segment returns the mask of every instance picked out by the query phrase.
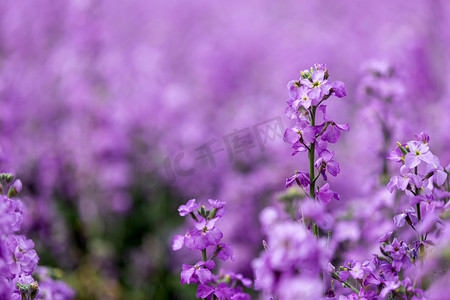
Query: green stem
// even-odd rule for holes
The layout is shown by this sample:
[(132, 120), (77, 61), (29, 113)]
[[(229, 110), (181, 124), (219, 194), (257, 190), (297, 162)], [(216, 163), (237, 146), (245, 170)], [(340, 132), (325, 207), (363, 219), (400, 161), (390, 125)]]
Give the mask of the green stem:
[(357, 289), (349, 283), (347, 282), (341, 282), (349, 288), (352, 289), (355, 293), (359, 294), (359, 290)]
[(207, 261), (206, 249), (204, 249), (200, 250), (202, 251), (202, 257), (203, 261)]
[[(315, 140), (314, 142), (310, 144), (310, 148), (308, 150), (309, 163), (310, 171), (310, 182), (311, 180), (310, 189), (310, 197), (315, 200), (315, 181), (316, 183), (315, 174), (315, 169), (314, 165), (315, 159)], [(315, 116), (317, 107), (316, 106), (312, 106), (310, 111), (311, 115), (311, 126), (315, 126)], [(316, 223), (314, 221), (313, 226), (313, 232), (314, 236), (319, 237), (319, 229)]]
[[(416, 206), (418, 220), (420, 223), (421, 219), (421, 214), (420, 207), (420, 203), (417, 203)], [(415, 194), (418, 195), (419, 195), (419, 190), (416, 186), (415, 188)], [(414, 170), (414, 171), (417, 176), (418, 172), (418, 167), (416, 166)]]

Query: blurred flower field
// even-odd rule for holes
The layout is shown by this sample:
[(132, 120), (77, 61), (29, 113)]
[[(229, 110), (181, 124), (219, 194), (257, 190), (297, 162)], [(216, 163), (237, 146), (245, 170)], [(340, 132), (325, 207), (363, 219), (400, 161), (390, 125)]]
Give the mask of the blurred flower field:
[(2, 1), (0, 7), (0, 299), (442, 299), (446, 299), (450, 277), (449, 190), (450, 151), (450, 4), (443, 0), (355, 2), (350, 0), (332, 1), (192, 1), (134, 0), (126, 1), (86, 0), (54, 1)]

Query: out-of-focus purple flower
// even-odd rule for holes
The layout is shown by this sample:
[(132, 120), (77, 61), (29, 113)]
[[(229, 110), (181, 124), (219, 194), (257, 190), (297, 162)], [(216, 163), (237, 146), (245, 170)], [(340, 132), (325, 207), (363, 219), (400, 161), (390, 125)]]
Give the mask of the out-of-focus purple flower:
[(185, 236), (180, 235), (176, 235), (173, 239), (172, 245), (172, 249), (175, 251), (180, 250), (184, 245), (185, 240)]
[(355, 279), (362, 279), (364, 275), (364, 271), (363, 271), (361, 263), (358, 260), (353, 267), (349, 270), (351, 276)]
[(384, 282), (386, 286), (381, 290), (380, 295), (381, 297), (385, 298), (387, 295), (389, 293), (394, 290), (395, 290), (400, 287), (400, 283), (397, 278), (393, 280)]
[(397, 275), (398, 275), (397, 271), (393, 265), (389, 263), (385, 262), (380, 264), (380, 269), (385, 280), (389, 281), (390, 280), (394, 280), (398, 278)]
[[(392, 151), (391, 151), (387, 157), (387, 159), (391, 160), (395, 162), (400, 162), (404, 161), (405, 157), (405, 155), (398, 146)], [(402, 145), (403, 148), (406, 145)]]
[(296, 300), (300, 299), (305, 300), (316, 300), (322, 298), (322, 284), (320, 280), (315, 278), (303, 275), (292, 276), (294, 275), (289, 275), (284, 278), (280, 280), (279, 286), (277, 290), (277, 294), (281, 299), (286, 300)]
[(339, 273), (339, 278), (341, 281), (345, 281), (348, 280), (350, 276), (350, 272), (345, 270), (341, 271)]
[(322, 203), (325, 205), (328, 205), (331, 201), (333, 199), (340, 200), (340, 198), (338, 194), (337, 193), (330, 190), (330, 187), (328, 183), (326, 183), (320, 188), (316, 194), (317, 199)]
[(392, 258), (396, 260), (400, 260), (406, 255), (407, 251), (407, 246), (404, 245), (397, 240), (395, 237), (392, 243), (385, 246), (384, 250), (391, 255)]
[(197, 292), (197, 298), (208, 298), (209, 296), (214, 294), (218, 299), (247, 299), (242, 297), (236, 298), (232, 298), (236, 293), (236, 292), (233, 288), (227, 287), (229, 286), (225, 283), (220, 283), (216, 286), (209, 286), (204, 284), (200, 284), (198, 287)]
[(334, 93), (338, 98), (342, 98), (346, 96), (345, 84), (343, 82), (339, 81), (334, 81), (332, 84), (332, 88)]
[(390, 238), (393, 232), (391, 231), (386, 233), (383, 236), (378, 239), (379, 242), (387, 242)]
[(231, 245), (223, 243), (221, 243), (217, 245), (218, 250), (217, 255), (217, 257), (225, 261), (229, 259), (232, 261), (234, 261), (233, 252)]
[(417, 217), (415, 209), (411, 207), (411, 208), (403, 210), (402, 213), (398, 214), (399, 215), (394, 216), (394, 224), (398, 227), (403, 227), (406, 221), (413, 226), (416, 225), (418, 220)]
[(13, 200), (3, 195), (0, 195), (0, 234), (6, 234), (12, 232), (18, 231), (23, 221), (23, 203), (19, 200)]
[(188, 201), (186, 205), (181, 205), (178, 210), (180, 216), (185, 216), (196, 210), (200, 205), (196, 203), (196, 199), (192, 199)]
[(418, 141), (425, 143), (423, 144), (428, 144), (430, 140), (430, 139), (429, 135), (426, 132), (422, 132), (418, 134), (415, 134), (415, 138), (417, 142)]
[(37, 267), (37, 271), (39, 282), (39, 289), (42, 294), (46, 296), (45, 299), (49, 299), (68, 300), (74, 299), (75, 295), (75, 292), (69, 285), (62, 281), (52, 279), (48, 272), (47, 268), (43, 267)]

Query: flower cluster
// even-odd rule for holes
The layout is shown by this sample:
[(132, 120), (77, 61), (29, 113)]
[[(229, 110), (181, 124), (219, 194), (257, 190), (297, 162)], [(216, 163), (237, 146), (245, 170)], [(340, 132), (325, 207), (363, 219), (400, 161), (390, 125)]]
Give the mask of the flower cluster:
[(3, 172), (0, 176), (0, 252), (3, 256), (0, 256), (0, 272), (1, 282), (6, 285), (2, 291), (5, 295), (5, 299), (14, 298), (18, 299), (24, 295), (26, 299), (35, 299), (39, 291), (37, 283), (31, 276), (37, 265), (38, 257), (35, 250), (33, 241), (28, 239), (22, 235), (17, 235), (16, 232), (19, 231), (23, 221), (24, 205), (20, 200), (13, 198), (22, 190), (22, 184), (20, 180), (16, 180), (13, 174)]
[[(36, 269), (39, 258), (34, 248), (34, 242), (23, 235), (16, 234), (20, 229), (24, 219), (24, 206), (22, 202), (14, 197), (22, 191), (22, 184), (20, 180), (15, 178), (14, 174), (6, 173), (1, 173), (0, 176), (0, 273), (0, 299), (24, 299), (28, 300), (35, 299), (53, 299), (46, 293), (47, 289), (38, 286), (38, 282), (32, 277), (33, 273)], [(66, 284), (61, 281), (58, 283), (67, 290), (72, 292), (59, 299), (73, 299), (74, 293)]]
[(202, 254), (202, 260), (193, 265), (183, 264), (181, 275), (181, 284), (198, 284), (196, 298), (217, 299), (250, 300), (249, 295), (244, 293), (238, 283), (245, 287), (249, 287), (252, 285), (251, 281), (240, 274), (228, 273), (215, 275), (211, 272), (216, 268), (216, 264), (213, 259), (216, 257), (224, 261), (229, 260), (234, 260), (233, 253), (231, 245), (221, 242), (223, 235), (221, 231), (216, 227), (216, 223), (225, 213), (225, 202), (210, 199), (208, 200), (211, 207), (209, 210), (197, 203), (195, 199), (190, 199), (186, 205), (181, 205), (178, 210), (180, 216), (185, 216), (190, 215), (194, 223), (194, 228), (186, 231), (185, 235), (178, 235), (174, 237), (172, 247), (174, 251), (180, 250), (184, 246), (191, 250), (200, 250)]
[[(304, 171), (295, 171), (294, 175), (286, 180), (286, 187), (291, 186), (295, 182), (301, 187), (305, 188), (309, 187), (309, 197), (317, 200), (327, 206), (333, 199), (339, 200), (339, 195), (331, 190), (329, 184), (326, 183), (316, 189), (316, 182), (320, 177), (327, 182), (327, 174), (337, 176), (340, 172), (339, 163), (333, 160), (335, 153), (328, 150), (328, 143), (336, 143), (339, 139), (341, 135), (341, 131), (349, 131), (349, 125), (338, 123), (328, 118), (326, 112), (326, 101), (330, 96), (334, 95), (340, 98), (346, 96), (345, 85), (339, 81), (330, 82), (327, 65), (317, 64), (313, 68), (301, 72), (301, 78), (288, 82), (289, 98), (287, 101), (288, 106), (285, 112), (287, 117), (296, 121), (294, 126), (286, 129), (284, 136), (284, 141), (292, 145), (294, 155), (298, 153), (307, 151), (310, 162), (309, 173)], [(316, 118), (321, 114), (322, 119), (320, 124), (316, 124), (319, 120)], [(317, 161), (315, 158), (316, 152), (318, 156)], [(314, 175), (317, 169), (318, 175)]]
[(293, 221), (286, 215), (282, 212), (273, 207), (268, 207), (263, 210), (260, 219), (267, 236), (267, 242), (263, 242), (265, 250), (259, 257), (254, 260), (252, 264), (255, 275), (255, 288), (262, 291), (267, 296), (272, 296), (276, 299), (320, 299), (322, 292), (322, 282), (320, 278), (322, 270), (326, 265), (330, 258), (330, 252), (326, 246), (327, 241), (322, 238), (318, 239), (301, 223)]
[(407, 223), (413, 232), (402, 232), (401, 230), (386, 232), (378, 241), (382, 243), (379, 254), (373, 255), (372, 259), (362, 263), (358, 261), (346, 261), (337, 272), (330, 263), (328, 270), (330, 275), (354, 292), (339, 299), (428, 299), (421, 280), (422, 266), (427, 263), (427, 254), (435, 251), (434, 247), (445, 239), (445, 234), (441, 233), (445, 230), (443, 218), (449, 210), (447, 203), (448, 193), (443, 186), (448, 180), (448, 173), (440, 164), (439, 160), (429, 149), (429, 137), (425, 132), (416, 135), (414, 140), (404, 144), (399, 143), (396, 149), (389, 154), (389, 159), (402, 164), (400, 171), (401, 176), (393, 176), (388, 184), (388, 188), (391, 193), (396, 189), (405, 192), (409, 206), (405, 208), (393, 218), (394, 223), (397, 228), (403, 228)]

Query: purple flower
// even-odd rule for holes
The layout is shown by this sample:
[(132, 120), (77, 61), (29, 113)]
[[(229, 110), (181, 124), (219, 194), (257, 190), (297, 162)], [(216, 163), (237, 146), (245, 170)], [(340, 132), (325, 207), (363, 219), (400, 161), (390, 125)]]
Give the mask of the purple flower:
[(386, 233), (383, 236), (378, 239), (379, 242), (387, 242), (390, 238), (393, 232), (391, 231)]
[(333, 199), (340, 200), (340, 199), (339, 195), (331, 190), (330, 191), (330, 187), (328, 183), (327, 183), (321, 187), (318, 191), (316, 195), (316, 198), (325, 205), (328, 205), (331, 201)]
[(242, 283), (243, 286), (249, 288), (252, 286), (252, 280), (248, 278), (246, 278), (241, 274), (240, 273), (228, 272), (227, 274), (232, 280), (236, 280)]
[(435, 156), (434, 155), (432, 162), (428, 164), (426, 170), (424, 172), (428, 174), (432, 172), (434, 174), (429, 178), (439, 186), (441, 186), (445, 182), (447, 178), (447, 174), (444, 170), (442, 166), (440, 164), (439, 159)]
[(233, 252), (231, 245), (223, 243), (221, 243), (217, 245), (217, 257), (224, 261), (228, 260), (229, 259), (232, 261), (234, 261)]
[(196, 221), (194, 225), (196, 229), (190, 233), (194, 241), (194, 245), (195, 249), (204, 249), (211, 245), (217, 245), (220, 241), (223, 236), (222, 232), (219, 229), (215, 228), (215, 224), (218, 218), (207, 220), (201, 218), (198, 223)]
[(8, 197), (11, 198), (15, 196), (16, 195), (21, 192), (22, 188), (22, 182), (18, 179), (14, 181), (14, 182), (11, 186), (8, 192)]
[(176, 251), (181, 249), (183, 246), (185, 242), (185, 236), (180, 235), (176, 235), (173, 240), (172, 245), (172, 250)]
[(396, 260), (401, 260), (406, 254), (406, 252), (407, 246), (401, 244), (395, 237), (392, 243), (393, 244), (387, 245), (385, 246), (384, 250), (389, 253), (392, 258)]
[(397, 270), (389, 263), (385, 262), (381, 264), (380, 265), (380, 269), (382, 273), (384, 280), (395, 280), (397, 277)]
[(225, 208), (224, 208), (226, 203), (218, 200), (209, 199), (208, 201), (211, 205), (213, 208), (211, 212), (211, 214), (214, 214), (214, 217), (223, 217), (225, 214)]
[(39, 259), (34, 249), (34, 245), (33, 241), (29, 239), (27, 240), (25, 236), (21, 235), (20, 236), (10, 235), (5, 241), (6, 246), (9, 252), (6, 258), (6, 263), (8, 264), (11, 274), (17, 275), (23, 273), (29, 276), (33, 272), (37, 265)]
[(303, 85), (309, 88), (309, 95), (312, 100), (312, 105), (317, 105), (323, 97), (328, 94), (331, 88), (331, 84), (325, 78), (325, 70), (315, 70), (311, 75), (311, 81), (308, 79), (303, 79), (299, 82)]
[(219, 200), (209, 199), (208, 202), (210, 203), (212, 207), (216, 209), (220, 209), (224, 207), (226, 203)]
[(364, 275), (364, 271), (360, 262), (358, 260), (352, 268), (351, 268), (349, 272), (351, 276), (355, 279), (362, 279)]
[(388, 295), (387, 294), (396, 289), (400, 287), (400, 283), (397, 278), (394, 280), (385, 282), (386, 286), (381, 290), (380, 295), (380, 296), (384, 298)]
[(331, 87), (335, 95), (339, 98), (345, 97), (347, 94), (346, 95), (345, 85), (343, 82), (339, 81), (335, 81), (332, 83), (332, 87)]
[(192, 199), (188, 201), (186, 205), (181, 205), (178, 210), (180, 216), (185, 216), (195, 211), (200, 205), (196, 203), (195, 204), (196, 200), (194, 199)]
[(415, 134), (415, 138), (417, 142), (418, 141), (422, 142), (426, 144), (428, 144), (430, 140), (430, 138), (426, 132), (422, 132), (419, 134)]
[(411, 207), (411, 208), (403, 210), (402, 213), (398, 214), (399, 215), (394, 216), (394, 224), (398, 227), (403, 227), (406, 220), (409, 224), (414, 225), (416, 225), (418, 220), (417, 217), (416, 213), (414, 208)]
[(300, 186), (307, 187), (311, 182), (309, 177), (310, 177), (309, 173), (305, 172), (299, 172), (295, 171), (297, 172), (291, 177), (287, 179), (286, 180), (286, 188), (290, 187), (295, 182)]
[(18, 231), (23, 221), (23, 203), (19, 200), (13, 200), (3, 195), (0, 195), (0, 234), (7, 234), (13, 232)]
[(407, 143), (407, 148), (410, 152), (407, 153), (405, 157), (405, 165), (409, 168), (411, 169), (419, 165), (421, 161), (426, 162), (424, 163), (429, 164), (433, 162), (433, 158), (434, 158), (433, 154), (429, 151), (429, 147), (425, 144), (420, 142), (414, 141), (412, 141)]
[(209, 296), (214, 294), (219, 300), (226, 299), (247, 299), (245, 298), (232, 298), (236, 293), (236, 292), (233, 288), (227, 287), (229, 286), (225, 283), (220, 283), (216, 286), (209, 286), (204, 284), (200, 284), (198, 287), (197, 292), (197, 298), (206, 298)]
[(297, 93), (293, 99), (292, 98), (287, 100), (287, 102), (289, 106), (295, 113), (297, 113), (300, 106), (301, 106), (306, 109), (308, 109), (311, 105), (311, 100), (308, 94), (309, 90), (307, 87), (303, 86), (297, 90)]
[(324, 141), (328, 141), (330, 143), (336, 143), (339, 139), (341, 134), (340, 131), (349, 131), (349, 125), (347, 124), (342, 124), (336, 123), (332, 121), (328, 121), (329, 123), (328, 127), (322, 135), (321, 139)]
[[(391, 151), (387, 157), (387, 159), (391, 160), (395, 162), (400, 162), (404, 161), (405, 157), (405, 156), (399, 147), (397, 147), (392, 151)], [(402, 145), (403, 148), (406, 145)]]
[(387, 186), (388, 190), (392, 193), (395, 187), (396, 188), (406, 192), (408, 195), (413, 196), (412, 192), (409, 190), (413, 187), (421, 188), (422, 186), (422, 181), (419, 177), (419, 176), (410, 172), (410, 168), (405, 165), (400, 168), (400, 172), (402, 176), (395, 176), (390, 179), (390, 181)]
[(192, 266), (185, 264), (182, 265), (183, 270), (181, 273), (181, 283), (183, 286), (186, 282), (188, 284), (200, 282), (202, 284), (206, 284), (210, 282), (212, 278), (211, 270), (215, 269), (215, 263), (211, 259), (207, 261), (201, 261), (196, 264)]
[(339, 272), (339, 278), (341, 281), (345, 281), (349, 279), (350, 276), (350, 272), (344, 269), (344, 270)]
[(293, 144), (294, 144), (299, 141), (302, 143), (307, 143), (305, 142), (313, 143), (315, 140), (316, 130), (314, 127), (310, 126), (308, 122), (302, 120), (298, 120), (294, 127), (285, 129), (285, 132), (283, 140), (288, 143)]
[(337, 176), (340, 172), (339, 163), (331, 159), (335, 156), (334, 150), (331, 154), (328, 150), (324, 150), (319, 154), (319, 159), (315, 161), (315, 166), (320, 172), (322, 176), (326, 182), (327, 178), (325, 171), (327, 170), (332, 176)]

